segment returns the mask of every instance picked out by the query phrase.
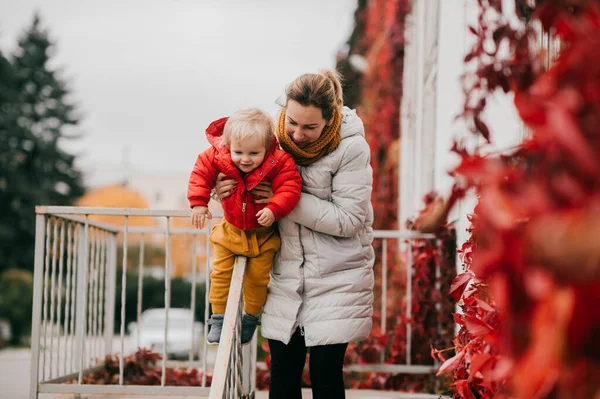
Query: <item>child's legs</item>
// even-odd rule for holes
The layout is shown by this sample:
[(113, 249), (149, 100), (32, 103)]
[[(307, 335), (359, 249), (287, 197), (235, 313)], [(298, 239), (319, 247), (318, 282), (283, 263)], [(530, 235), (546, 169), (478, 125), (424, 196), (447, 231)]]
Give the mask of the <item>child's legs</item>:
[(259, 246), (259, 254), (255, 257), (248, 259), (244, 282), (244, 311), (249, 314), (256, 315), (260, 313), (262, 308), (266, 301), (267, 292), (267, 288), (270, 278), (270, 273), (275, 253), (280, 247), (280, 239), (276, 232), (272, 231), (267, 234), (258, 234), (257, 238)]
[(211, 280), (209, 299), (213, 309), (213, 313), (220, 314), (224, 314), (226, 306), (235, 258), (236, 254), (232, 250), (228, 248), (228, 234), (222, 223), (214, 227), (210, 235), (210, 240), (213, 244), (212, 269), (210, 276)]

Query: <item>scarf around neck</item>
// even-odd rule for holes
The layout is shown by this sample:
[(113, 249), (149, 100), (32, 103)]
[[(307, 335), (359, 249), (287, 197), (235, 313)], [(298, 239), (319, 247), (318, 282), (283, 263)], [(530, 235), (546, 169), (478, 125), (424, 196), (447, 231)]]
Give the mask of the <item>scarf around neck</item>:
[(278, 115), (276, 134), (278, 141), (283, 149), (290, 154), (296, 163), (303, 166), (309, 165), (317, 161), (337, 148), (341, 139), (341, 135), (340, 128), (342, 119), (340, 109), (335, 109), (333, 117), (333, 122), (325, 126), (319, 138), (314, 142), (309, 144), (307, 147), (301, 148), (296, 144), (287, 132), (285, 128), (286, 109), (284, 107)]

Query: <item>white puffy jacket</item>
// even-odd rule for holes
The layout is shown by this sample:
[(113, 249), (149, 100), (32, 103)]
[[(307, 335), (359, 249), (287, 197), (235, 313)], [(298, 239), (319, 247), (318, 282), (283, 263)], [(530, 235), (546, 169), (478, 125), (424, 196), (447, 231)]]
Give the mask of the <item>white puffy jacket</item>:
[(262, 335), (267, 338), (281, 341), (287, 344), (297, 327), (302, 328), (307, 346), (343, 343), (365, 339), (371, 331), (372, 323), (374, 278), (373, 274), (374, 252), (372, 246), (372, 230), (373, 214), (371, 202), (372, 184), (372, 169), (370, 165), (370, 150), (364, 135), (363, 123), (354, 110), (344, 107), (341, 128), (341, 142), (334, 151), (311, 165), (298, 167), (304, 181), (300, 203), (289, 215), (278, 222), (282, 245), (274, 260), (268, 294), (262, 317)]

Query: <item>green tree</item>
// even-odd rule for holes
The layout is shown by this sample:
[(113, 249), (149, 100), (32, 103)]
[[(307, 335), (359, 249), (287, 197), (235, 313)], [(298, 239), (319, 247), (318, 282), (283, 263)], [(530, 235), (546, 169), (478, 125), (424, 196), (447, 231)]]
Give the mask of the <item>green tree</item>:
[(10, 194), (12, 190), (13, 172), (20, 161), (18, 146), (23, 133), (16, 123), (17, 94), (15, 76), (15, 72), (9, 60), (0, 52), (0, 207), (3, 216), (0, 220), (0, 271), (10, 263), (6, 249), (11, 247), (16, 241), (16, 231), (14, 227), (15, 219), (10, 211), (14, 197)]
[(22, 338), (30, 332), (32, 316), (33, 276), (31, 272), (17, 269), (9, 269), (0, 275), (0, 318), (6, 318), (11, 326), (11, 344), (16, 345), (21, 343)]
[(49, 37), (48, 31), (41, 27), (40, 19), (36, 14), (31, 25), (18, 41), (18, 48), (12, 59), (12, 76), (9, 82), (15, 93), (11, 101), (12, 106), (0, 109), (12, 125), (12, 134), (7, 140), (8, 152), (2, 164), (3, 174), (0, 178), (0, 205), (3, 215), (0, 221), (0, 268), (14, 267), (32, 270), (35, 235), (35, 220), (34, 207), (39, 204), (56, 205), (69, 205), (84, 192), (81, 173), (74, 165), (75, 157), (61, 149), (63, 140), (75, 138), (68, 131), (78, 124), (75, 105), (68, 101), (70, 92), (64, 81), (50, 64), (54, 46)]

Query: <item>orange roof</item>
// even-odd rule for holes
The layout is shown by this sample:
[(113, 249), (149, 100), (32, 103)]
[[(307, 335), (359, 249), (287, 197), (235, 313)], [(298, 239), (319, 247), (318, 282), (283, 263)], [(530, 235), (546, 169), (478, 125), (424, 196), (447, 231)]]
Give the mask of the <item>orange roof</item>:
[[(90, 190), (75, 202), (75, 206), (102, 207), (129, 208), (149, 208), (149, 202), (138, 192), (129, 188), (118, 185), (110, 185)], [(129, 226), (152, 227), (157, 225), (156, 220), (151, 217), (129, 217)], [(124, 217), (118, 216), (94, 215), (89, 218), (99, 221), (110, 223), (120, 226), (124, 226)]]

